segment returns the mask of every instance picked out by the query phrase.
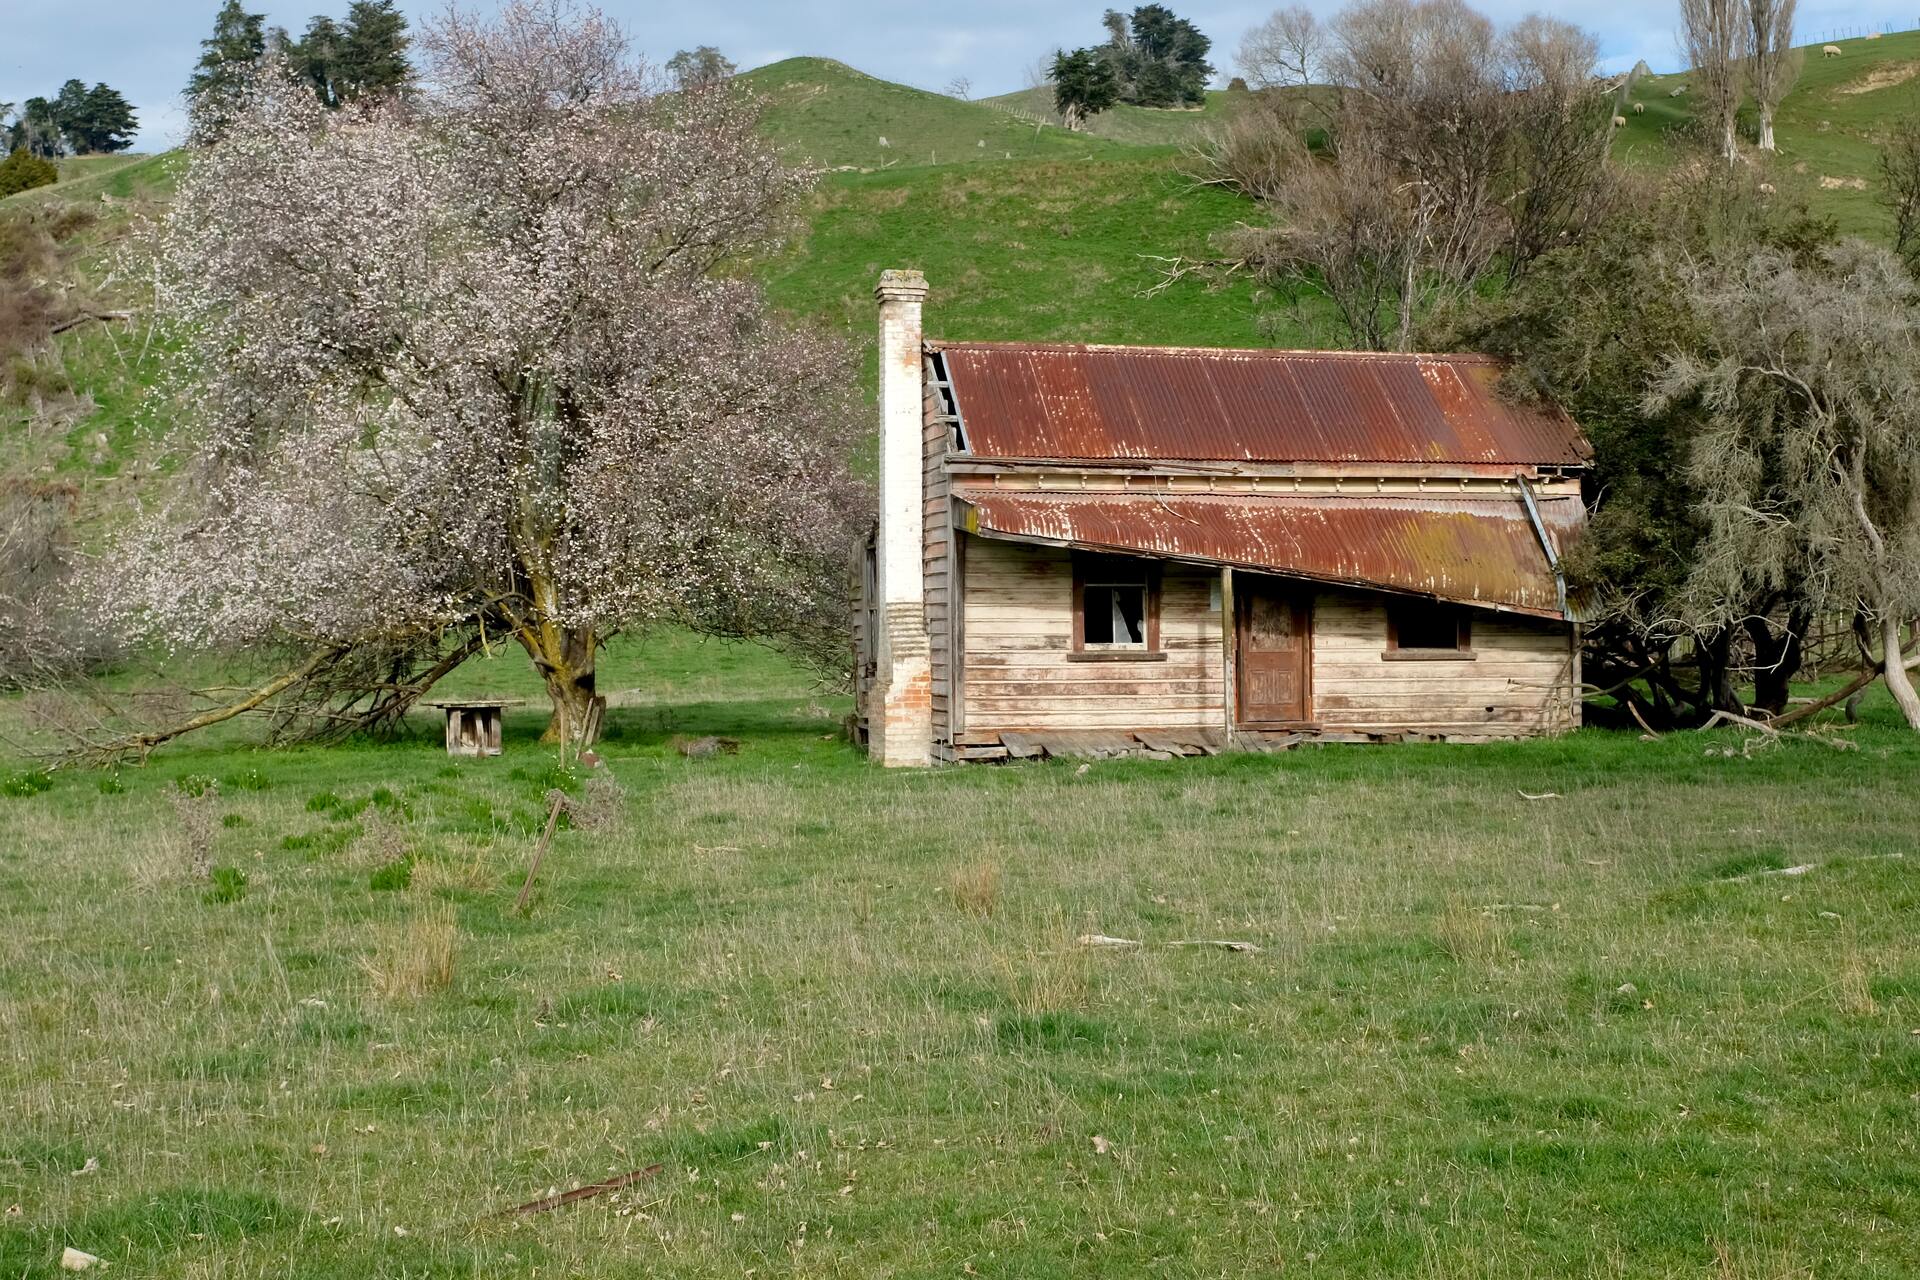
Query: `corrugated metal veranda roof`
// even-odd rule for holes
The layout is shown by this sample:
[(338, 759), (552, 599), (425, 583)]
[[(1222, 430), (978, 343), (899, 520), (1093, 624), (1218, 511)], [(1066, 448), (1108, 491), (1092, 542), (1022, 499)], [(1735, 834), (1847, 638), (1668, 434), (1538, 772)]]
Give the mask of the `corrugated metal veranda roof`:
[(1500, 399), (1494, 387), (1505, 366), (1496, 359), (1478, 356), (994, 343), (929, 343), (944, 362), (964, 424), (968, 453), (984, 458), (1090, 460), (1194, 460), (1263, 463), (1387, 463), (1529, 467), (1582, 466), (1592, 451), (1575, 423), (1558, 407), (1516, 405)]
[[(1563, 617), (1559, 583), (1523, 501), (1517, 498), (1431, 499), (1425, 498), (1015, 492), (974, 486), (955, 489), (964, 528), (979, 535), (1234, 566), (1327, 582), (1420, 594), (1458, 603), (1553, 618)], [(1540, 499), (1539, 513), (1558, 553), (1564, 553), (1581, 526), (1583, 512), (1577, 498)]]

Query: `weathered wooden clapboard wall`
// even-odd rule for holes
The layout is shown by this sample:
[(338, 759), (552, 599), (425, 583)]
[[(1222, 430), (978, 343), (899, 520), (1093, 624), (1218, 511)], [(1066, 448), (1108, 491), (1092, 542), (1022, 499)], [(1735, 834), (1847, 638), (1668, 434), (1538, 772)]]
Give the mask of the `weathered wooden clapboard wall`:
[(1572, 697), (1573, 665), (1572, 633), (1568, 625), (1489, 611), (1471, 612), (1471, 659), (1397, 660), (1387, 659), (1387, 598), (1355, 592), (1316, 591), (1312, 613), (1312, 704), (1314, 720), (1329, 729), (1401, 728), (1459, 736), (1513, 736), (1560, 732), (1576, 727), (1578, 700)]
[[(1171, 564), (1165, 566), (1161, 606), (1162, 662), (1076, 662), (1072, 660), (1072, 563), (1068, 551), (962, 536), (964, 577), (960, 630), (964, 713), (957, 740), (979, 743), (1004, 730), (1111, 730), (1224, 726), (1227, 696), (1217, 570)], [(1568, 625), (1487, 611), (1472, 613), (1472, 659), (1412, 661), (1387, 658), (1387, 597), (1334, 589), (1313, 591), (1312, 719), (1326, 732), (1396, 730), (1470, 738), (1551, 734), (1577, 727), (1572, 631)], [(936, 737), (955, 741), (942, 702), (936, 702)], [(936, 691), (949, 661), (936, 646)], [(929, 578), (930, 630), (945, 632), (946, 614), (935, 628)]]
[(1222, 727), (1224, 714), (1222, 625), (1216, 592), (1218, 571), (1168, 564), (1163, 575), (1160, 634), (1166, 661), (1072, 662), (1072, 565), (1068, 551), (967, 537), (963, 554), (965, 577), (962, 615), (965, 736), (970, 739), (1005, 729), (1100, 729)]

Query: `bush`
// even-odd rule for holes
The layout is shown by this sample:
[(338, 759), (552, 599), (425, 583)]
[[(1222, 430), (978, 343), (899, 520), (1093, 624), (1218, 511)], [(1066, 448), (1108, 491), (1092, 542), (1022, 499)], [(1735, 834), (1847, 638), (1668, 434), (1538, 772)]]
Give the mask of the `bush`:
[(13, 151), (4, 161), (0, 161), (0, 198), (26, 190), (54, 184), (58, 179), (58, 169), (49, 161), (20, 148)]
[(54, 684), (73, 676), (94, 672), (111, 663), (117, 652), (114, 640), (88, 619), (75, 578), (78, 560), (71, 523), (78, 492), (70, 486), (9, 480), (0, 483), (0, 688), (16, 689)]

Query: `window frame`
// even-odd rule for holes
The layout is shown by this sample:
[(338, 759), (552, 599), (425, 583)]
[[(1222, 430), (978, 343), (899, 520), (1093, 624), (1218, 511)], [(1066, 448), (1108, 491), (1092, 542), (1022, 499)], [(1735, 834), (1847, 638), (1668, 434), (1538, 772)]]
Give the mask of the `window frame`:
[[(1161, 646), (1162, 565), (1147, 558), (1075, 552), (1072, 558), (1071, 625), (1071, 648), (1066, 658), (1075, 662), (1145, 662), (1164, 661), (1168, 658)], [(1089, 647), (1086, 637), (1085, 591), (1088, 586), (1131, 586), (1137, 583), (1143, 587), (1143, 646), (1119, 645)]]
[[(1472, 646), (1472, 619), (1467, 610), (1440, 602), (1390, 602), (1387, 607), (1387, 643), (1382, 655), (1383, 659), (1393, 661), (1472, 661), (1477, 659), (1477, 653)], [(1404, 614), (1417, 609), (1451, 616), (1455, 625), (1456, 642), (1453, 648), (1419, 647), (1403, 647), (1400, 640), (1401, 622)]]

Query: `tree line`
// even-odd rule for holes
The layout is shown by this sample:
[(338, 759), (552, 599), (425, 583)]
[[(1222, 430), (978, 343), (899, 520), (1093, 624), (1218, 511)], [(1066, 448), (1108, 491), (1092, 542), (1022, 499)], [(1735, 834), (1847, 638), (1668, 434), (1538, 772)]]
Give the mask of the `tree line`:
[(7, 152), (22, 151), (49, 161), (66, 155), (104, 154), (125, 150), (131, 145), (138, 126), (136, 114), (122, 94), (103, 82), (89, 88), (79, 79), (68, 79), (53, 97), (35, 96), (20, 104), (0, 103), (0, 138)]
[[(1908, 672), (1920, 633), (1920, 150), (1920, 123), (1896, 125), (1881, 164), (1896, 226), (1894, 250), (1841, 234), (1791, 167), (1773, 162), (1773, 113), (1792, 78), (1792, 0), (1679, 0), (1677, 32), (1696, 63), (1686, 79), (1695, 121), (1677, 162), (1659, 173), (1614, 164), (1612, 150), (1643, 71), (1601, 76), (1594, 37), (1559, 19), (1533, 14), (1503, 29), (1459, 0), (1359, 0), (1324, 23), (1302, 8), (1283, 9), (1251, 32), (1240, 52), (1254, 100), (1191, 159), (1195, 176), (1251, 195), (1265, 216), (1235, 234), (1212, 269), (1251, 272), (1279, 297), (1330, 315), (1332, 344), (1377, 349), (1474, 349), (1509, 358), (1512, 393), (1557, 401), (1583, 425), (1596, 450), (1587, 478), (1590, 527), (1567, 561), (1586, 618), (1586, 678), (1623, 716), (1650, 726), (1703, 722), (1717, 712), (1796, 718), (1788, 693), (1815, 624), (1835, 618), (1851, 626), (1864, 678), (1883, 678), (1907, 722), (1920, 730), (1920, 703)], [(1751, 95), (1760, 111), (1751, 145), (1737, 131), (1737, 108)]]
[(201, 42), (201, 53), (186, 88), (194, 130), (202, 136), (218, 131), (236, 101), (244, 95), (256, 65), (272, 55), (295, 82), (308, 88), (325, 109), (338, 109), (358, 100), (406, 96), (414, 86), (415, 72), (408, 53), (411, 41), (406, 20), (391, 0), (352, 0), (344, 20), (316, 14), (297, 38), (281, 27), (266, 27), (264, 13), (249, 13), (239, 0), (226, 0), (215, 17), (212, 33)]
[(1102, 19), (1108, 38), (1098, 45), (1055, 53), (1049, 68), (1056, 107), (1070, 129), (1082, 129), (1087, 119), (1119, 103), (1150, 108), (1197, 107), (1205, 104), (1206, 87), (1215, 70), (1206, 59), (1213, 43), (1191, 21), (1179, 17), (1164, 5), (1153, 3), (1135, 8), (1130, 14), (1108, 9)]

